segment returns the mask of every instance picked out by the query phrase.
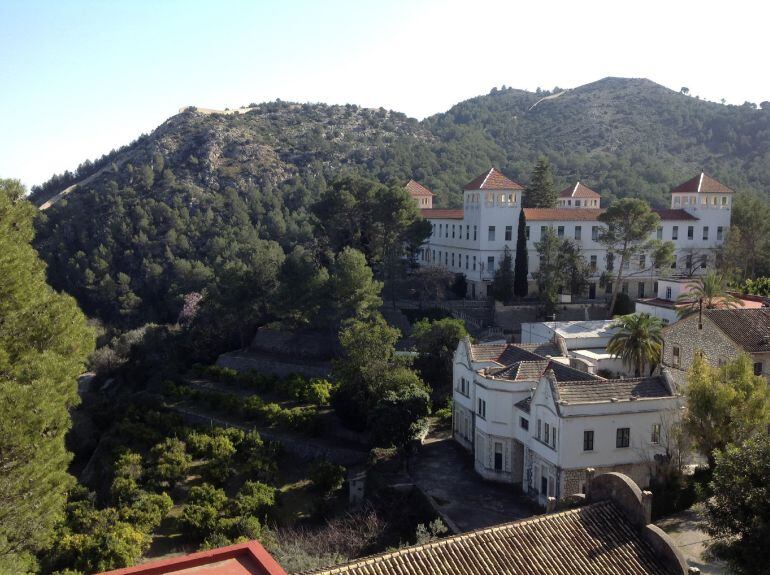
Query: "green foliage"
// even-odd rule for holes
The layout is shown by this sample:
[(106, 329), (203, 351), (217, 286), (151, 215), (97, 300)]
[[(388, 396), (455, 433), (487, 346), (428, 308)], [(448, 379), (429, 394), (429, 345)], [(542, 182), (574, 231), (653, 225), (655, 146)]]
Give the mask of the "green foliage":
[(175, 438), (167, 438), (167, 439), (153, 447), (151, 451), (151, 455), (154, 465), (151, 473), (154, 480), (160, 484), (166, 484), (171, 488), (186, 477), (189, 468), (192, 461), (191, 457), (186, 451), (186, 446), (184, 442)]
[(189, 496), (179, 521), (180, 526), (188, 535), (201, 541), (218, 531), (220, 526), (219, 522), (224, 513), (228, 500), (227, 496), (224, 491), (209, 484), (205, 483), (199, 486), (195, 486), (190, 489)]
[(541, 156), (538, 160), (531, 176), (530, 183), (527, 187), (522, 199), (523, 201), (523, 207), (532, 208), (555, 208), (558, 198), (556, 189), (554, 185), (554, 179), (549, 160), (545, 157)]
[(526, 297), (528, 292), (528, 259), (526, 229), (526, 220), (524, 211), (522, 209), (519, 214), (519, 219), (517, 233), (517, 239), (515, 260), (514, 267), (514, 279), (513, 292), (516, 297)]
[(72, 298), (55, 292), (46, 282), (45, 267), (32, 248), (34, 207), (24, 198), (25, 191), (17, 180), (0, 180), (0, 285), (0, 435), (0, 534), (0, 571), (12, 572), (20, 567), (33, 564), (32, 555), (50, 544), (55, 522), (60, 518), (65, 504), (66, 493), (73, 481), (67, 470), (71, 457), (65, 447), (64, 438), (71, 425), (69, 410), (78, 403), (76, 378), (83, 371), (86, 359), (94, 348), (94, 335)]
[(713, 554), (727, 562), (732, 572), (742, 575), (759, 575), (766, 572), (766, 568), (770, 561), (770, 549), (767, 544), (770, 539), (770, 437), (766, 431), (757, 434), (738, 445), (730, 445), (716, 453), (716, 463), (710, 488), (713, 496), (705, 501), (706, 511), (707, 531), (715, 540), (709, 549)]
[(330, 462), (325, 460), (317, 460), (310, 468), (309, 476), (315, 488), (327, 498), (336, 492), (341, 488), (345, 481), (346, 469), (342, 466)]
[(682, 304), (677, 310), (677, 315), (682, 316), (696, 311), (701, 305), (707, 309), (740, 307), (740, 301), (726, 290), (726, 282), (722, 275), (709, 268), (705, 274), (693, 279), (688, 291), (681, 294), (677, 299), (677, 303)]
[(611, 325), (618, 330), (610, 339), (606, 348), (608, 353), (620, 358), (625, 365), (633, 369), (636, 377), (641, 377), (646, 375), (645, 367), (649, 367), (650, 374), (660, 362), (663, 341), (662, 334), (662, 320), (647, 313), (638, 313), (621, 316)]
[(550, 226), (535, 245), (539, 258), (539, 268), (533, 275), (538, 284), (540, 298), (544, 306), (546, 315), (550, 316), (556, 309), (559, 294), (565, 292), (580, 294), (584, 288), (590, 271), (578, 244), (568, 239), (560, 240)]
[(414, 325), (412, 335), (416, 350), (419, 354), (415, 364), (424, 381), (430, 385), (432, 389), (445, 393), (451, 390), (452, 382), (453, 356), (459, 342), (468, 335), (464, 322), (458, 319), (446, 318), (432, 321), (425, 319), (420, 320)]
[(454, 295), (460, 298), (465, 298), (467, 294), (468, 285), (467, 280), (465, 274), (459, 273), (454, 275), (454, 280), (450, 288)]
[(514, 288), (515, 276), (513, 266), (513, 261), (509, 247), (506, 245), (504, 249), (504, 253), (498, 267), (495, 271), (494, 277), (492, 283), (492, 294), (495, 300), (505, 303), (510, 302), (514, 295)]
[(427, 525), (423, 524), (418, 524), (415, 535), (415, 545), (423, 545), (439, 539), (450, 531), (440, 518), (436, 518)]
[(376, 311), (382, 304), (380, 294), (383, 284), (373, 279), (372, 270), (368, 267), (364, 254), (356, 249), (345, 247), (338, 253), (332, 266), (327, 288), (329, 296), (328, 307), (328, 325), (336, 331), (349, 318), (363, 318), (368, 317)]
[(276, 489), (258, 481), (247, 481), (241, 488), (233, 500), (234, 512), (240, 516), (255, 516), (260, 518), (264, 518), (265, 514), (276, 504)]
[(726, 276), (738, 281), (754, 278), (762, 274), (766, 275), (770, 274), (770, 229), (770, 205), (767, 200), (751, 194), (738, 194), (733, 201), (731, 216), (731, 225), (725, 243), (722, 247), (719, 259), (721, 271)]
[(766, 297), (770, 297), (770, 277), (759, 277), (754, 279), (747, 279), (740, 287), (741, 293)]
[(376, 405), (371, 415), (371, 431), (372, 441), (375, 446), (387, 447), (394, 446), (401, 449), (405, 448), (411, 440), (415, 438), (421, 430), (420, 422), (430, 414), (430, 397), (428, 389), (412, 371), (401, 368), (402, 373), (398, 385), (393, 386)]
[(699, 451), (708, 458), (710, 468), (714, 468), (716, 451), (724, 450), (729, 444), (738, 445), (757, 432), (766, 428), (770, 421), (770, 390), (764, 377), (754, 375), (752, 361), (747, 355), (743, 354), (722, 366), (713, 367), (697, 354), (687, 377), (688, 384), (686, 390), (688, 410), (685, 422), (687, 429)]
[(141, 492), (131, 505), (119, 508), (119, 515), (121, 520), (135, 527), (143, 533), (150, 533), (159, 526), (161, 522), (171, 509), (173, 505), (171, 497), (165, 492), (158, 494), (145, 492)]

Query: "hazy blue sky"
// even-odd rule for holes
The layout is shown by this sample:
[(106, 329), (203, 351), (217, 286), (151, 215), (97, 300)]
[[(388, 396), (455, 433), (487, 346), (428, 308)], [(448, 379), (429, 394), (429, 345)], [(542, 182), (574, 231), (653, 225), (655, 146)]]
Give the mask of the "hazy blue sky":
[(678, 0), (630, 2), (506, 0), (317, 1), (69, 0), (0, 0), (0, 177), (17, 177), (30, 186), (126, 143), (147, 132), (186, 105), (223, 108), (276, 99), (383, 106), (420, 118), (446, 110), (457, 102), (503, 85), (526, 89), (572, 87), (608, 76), (646, 77), (676, 90), (686, 85), (694, 96), (737, 103), (770, 99), (766, 29), (769, 10), (756, 1), (696, 2)]

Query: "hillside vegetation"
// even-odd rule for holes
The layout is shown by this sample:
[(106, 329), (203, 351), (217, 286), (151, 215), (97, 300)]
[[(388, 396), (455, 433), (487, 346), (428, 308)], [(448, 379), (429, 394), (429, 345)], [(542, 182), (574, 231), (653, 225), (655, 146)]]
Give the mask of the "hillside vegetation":
[[(174, 319), (185, 293), (205, 291), (229, 264), (279, 266), (283, 254), (300, 247), (321, 266), (330, 263), (334, 250), (313, 206), (329, 191), (345, 192), (345, 186), (331, 184), (342, 175), (353, 174), (395, 186), (413, 178), (437, 192), (436, 206), (459, 206), (463, 184), (492, 165), (525, 184), (539, 155), (548, 156), (561, 186), (579, 179), (602, 194), (606, 202), (616, 197), (635, 196), (665, 206), (669, 188), (703, 169), (737, 190), (770, 195), (770, 109), (715, 104), (680, 94), (646, 80), (609, 78), (543, 100), (552, 93), (503, 89), (460, 103), (448, 111), (419, 122), (400, 113), (347, 106), (277, 102), (251, 106), (248, 113), (226, 115), (197, 113), (192, 108), (169, 119), (153, 132), (93, 163), (83, 163), (75, 174), (63, 174), (33, 191), (32, 198), (38, 205), (73, 183), (97, 174), (44, 212), (39, 219), (36, 246), (48, 264), (51, 284), (76, 295), (87, 313), (129, 325)], [(345, 209), (344, 196), (337, 208)]]

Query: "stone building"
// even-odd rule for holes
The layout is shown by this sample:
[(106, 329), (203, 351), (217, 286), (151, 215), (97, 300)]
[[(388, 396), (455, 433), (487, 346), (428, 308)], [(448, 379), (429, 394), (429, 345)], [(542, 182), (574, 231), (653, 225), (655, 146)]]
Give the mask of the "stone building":
[(742, 352), (746, 353), (752, 358), (755, 375), (764, 375), (770, 383), (770, 308), (765, 307), (752, 309), (707, 309), (692, 314), (663, 328), (663, 339), (662, 364), (668, 368), (683, 382), (686, 378), (686, 373), (692, 364), (695, 354), (701, 354), (712, 365), (717, 366), (723, 364)]
[[(604, 272), (613, 273), (615, 263), (598, 239), (603, 225), (598, 218), (603, 211), (599, 194), (579, 182), (561, 192), (556, 208), (522, 208), (523, 187), (493, 168), (463, 186), (463, 209), (439, 209), (423, 208), (424, 197), (417, 182), (410, 181), (407, 188), (416, 200), (423, 216), (432, 223), (432, 234), (418, 252), (418, 261), (421, 265), (439, 266), (453, 273), (462, 273), (467, 277), (470, 298), (485, 298), (506, 246), (512, 253), (516, 252), (518, 222), (521, 211), (525, 213), (530, 292), (535, 290), (534, 275), (538, 271), (539, 260), (535, 245), (550, 227), (559, 238), (570, 239), (579, 245), (591, 268), (587, 291), (588, 299), (601, 299), (612, 291), (611, 282), (600, 287), (600, 278)], [(723, 242), (729, 229), (733, 191), (702, 172), (671, 190), (670, 208), (654, 210), (661, 219), (660, 226), (651, 236), (655, 239), (674, 242), (676, 260), (672, 269), (665, 272), (692, 274), (713, 264), (716, 250)], [(649, 254), (642, 254), (627, 264), (626, 279), (621, 289), (632, 298), (646, 298), (655, 292), (655, 282), (662, 274), (654, 269)]]

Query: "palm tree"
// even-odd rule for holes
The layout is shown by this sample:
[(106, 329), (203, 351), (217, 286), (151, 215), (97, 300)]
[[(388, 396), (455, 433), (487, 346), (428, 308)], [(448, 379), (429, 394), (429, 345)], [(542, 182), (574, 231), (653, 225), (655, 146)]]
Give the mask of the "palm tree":
[(689, 291), (678, 296), (677, 303), (683, 305), (677, 309), (677, 314), (681, 317), (697, 310), (702, 304), (705, 309), (728, 308), (735, 308), (741, 306), (740, 300), (727, 292), (725, 278), (713, 270), (708, 270), (704, 275), (696, 278)]
[(662, 337), (661, 330), (663, 326), (661, 319), (646, 313), (637, 313), (619, 317), (611, 327), (619, 328), (618, 332), (613, 335), (607, 346), (607, 352), (622, 359), (624, 364), (634, 369), (635, 375), (639, 378), (644, 372), (645, 365), (650, 365), (652, 371), (660, 361), (662, 345)]

